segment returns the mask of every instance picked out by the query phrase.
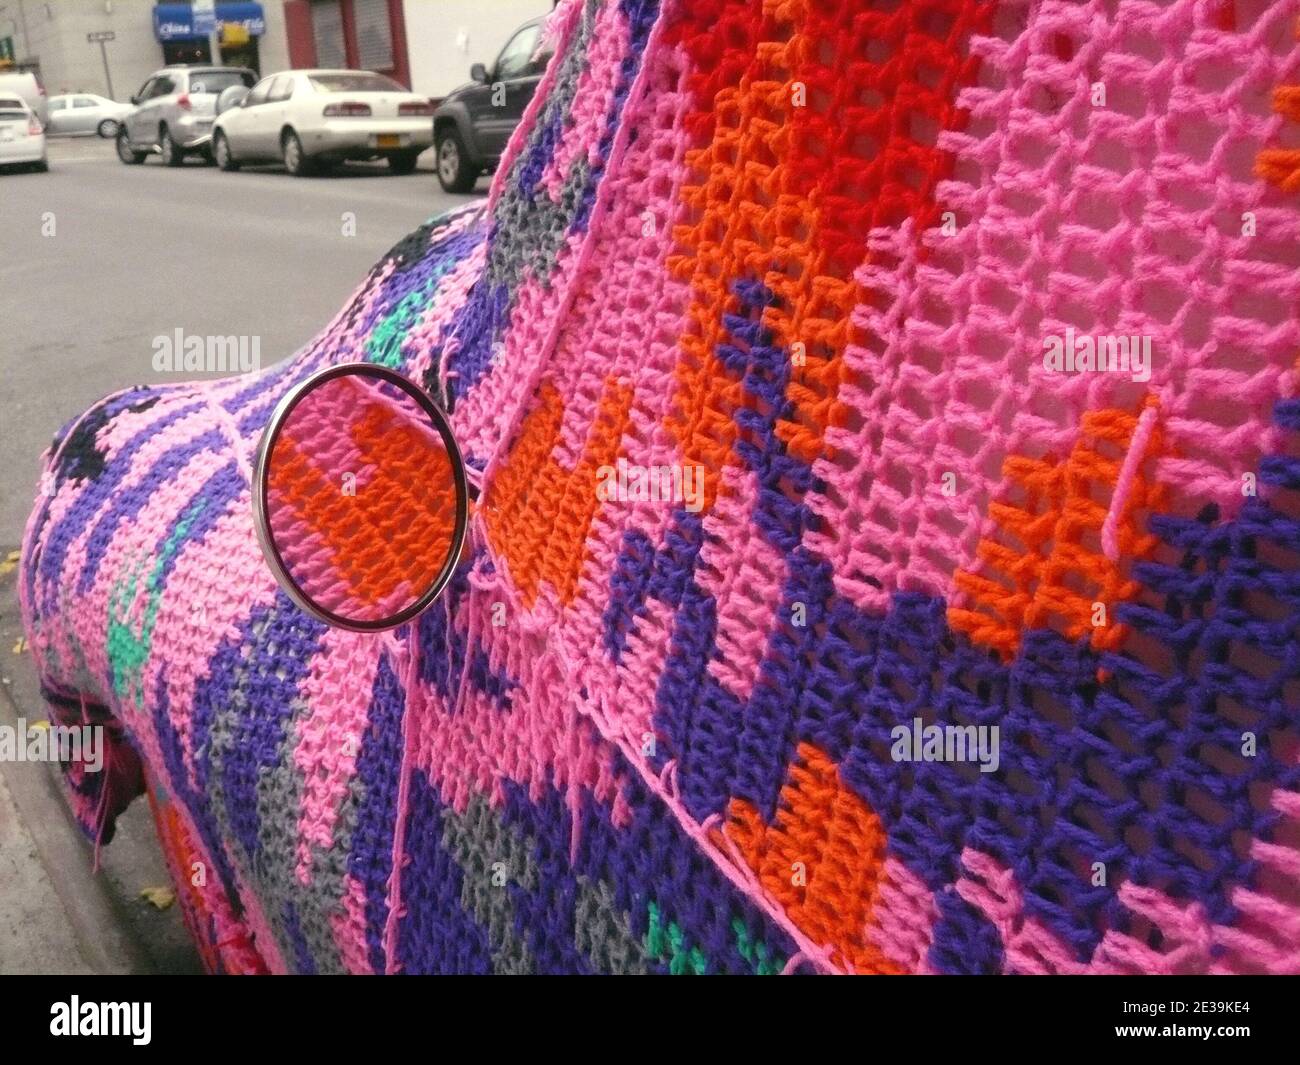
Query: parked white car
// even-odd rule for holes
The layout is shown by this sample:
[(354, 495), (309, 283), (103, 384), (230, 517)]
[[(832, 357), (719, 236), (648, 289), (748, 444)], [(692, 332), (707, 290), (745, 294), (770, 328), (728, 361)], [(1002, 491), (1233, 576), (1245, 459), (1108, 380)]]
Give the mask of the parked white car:
[(16, 95), (0, 96), (0, 167), (27, 163), (33, 168), (40, 171), (48, 170), (45, 133), (39, 119), (23, 98)]
[(132, 105), (119, 103), (99, 95), (88, 93), (54, 95), (48, 99), (48, 121), (45, 128), (48, 135), (80, 134), (97, 133), (101, 138), (114, 139), (122, 121), (132, 109)]
[(212, 129), (212, 153), (223, 170), (236, 170), (242, 163), (282, 161), (290, 174), (301, 175), (339, 161), (385, 158), (393, 173), (404, 174), (414, 171), (419, 154), (431, 146), (433, 105), (429, 98), (412, 93), (384, 75), (354, 70), (299, 70), (273, 75), (258, 82), (238, 104), (220, 112)]
[(39, 77), (32, 71), (7, 70), (0, 70), (0, 96), (8, 97), (15, 96), (22, 98), (33, 111), (44, 127), (47, 119), (47, 100), (44, 89)]

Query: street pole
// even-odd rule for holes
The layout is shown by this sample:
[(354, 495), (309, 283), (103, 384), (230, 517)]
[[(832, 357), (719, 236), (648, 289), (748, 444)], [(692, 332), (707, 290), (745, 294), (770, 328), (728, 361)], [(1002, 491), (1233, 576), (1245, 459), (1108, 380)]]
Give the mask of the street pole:
[(109, 99), (115, 99), (108, 60), (107, 61), (106, 43), (103, 39), (99, 41), (107, 88), (107, 95)]
[(222, 65), (222, 59), (219, 30), (214, 28), (209, 35), (210, 55), (210, 62), (214, 65)]

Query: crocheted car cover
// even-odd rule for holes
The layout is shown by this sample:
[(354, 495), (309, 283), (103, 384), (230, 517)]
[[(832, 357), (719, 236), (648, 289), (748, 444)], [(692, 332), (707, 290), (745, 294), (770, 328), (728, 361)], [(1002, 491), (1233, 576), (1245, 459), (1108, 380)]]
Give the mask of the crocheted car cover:
[[(130, 796), (147, 786), (188, 917), (211, 968), (225, 971), (1008, 972), (1300, 971), (1300, 525), (1297, 521), (1300, 183), (1298, 0), (572, 0), (549, 20), (557, 52), (484, 200), (432, 220), (392, 249), (316, 341), (254, 377), (141, 387), (101, 401), (54, 439), (20, 570), (26, 627), (55, 716), (110, 725), (109, 771), (67, 770), (73, 802), (97, 840)], [(253, 534), (249, 464), (272, 409), (288, 388), (328, 364), (359, 359), (399, 369), (442, 402), (482, 492), (465, 560), (440, 602), (407, 626), (379, 636), (332, 629), (299, 611), (272, 579)]]

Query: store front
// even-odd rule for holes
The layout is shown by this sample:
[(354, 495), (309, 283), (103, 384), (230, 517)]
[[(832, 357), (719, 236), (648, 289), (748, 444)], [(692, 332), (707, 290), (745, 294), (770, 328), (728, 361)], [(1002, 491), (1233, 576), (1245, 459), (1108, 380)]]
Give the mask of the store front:
[(368, 70), (387, 75), (405, 86), (410, 87), (410, 66), (408, 61), (403, 0), (285, 0), (285, 15), (290, 63), (295, 68), (344, 68)]
[[(221, 61), (224, 65), (248, 67), (260, 73), (259, 38), (265, 33), (265, 21), (261, 4), (254, 2), (231, 2), (215, 4), (215, 17), (220, 39)], [(165, 63), (206, 63), (212, 61), (209, 38), (198, 24), (191, 5), (184, 3), (161, 3), (153, 8), (154, 33), (161, 46)]]

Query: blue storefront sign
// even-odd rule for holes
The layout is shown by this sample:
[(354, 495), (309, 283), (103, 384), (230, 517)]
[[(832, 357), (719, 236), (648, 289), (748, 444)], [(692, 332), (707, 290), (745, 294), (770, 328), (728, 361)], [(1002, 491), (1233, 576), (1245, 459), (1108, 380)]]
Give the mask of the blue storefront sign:
[[(204, 24), (206, 20), (202, 12), (196, 12), (189, 4), (173, 3), (163, 3), (153, 7), (153, 19), (156, 39), (162, 42), (205, 40), (214, 27)], [(262, 36), (265, 30), (265, 23), (261, 3), (247, 2), (216, 3), (215, 8), (216, 29), (227, 23), (240, 25), (252, 36)]]

